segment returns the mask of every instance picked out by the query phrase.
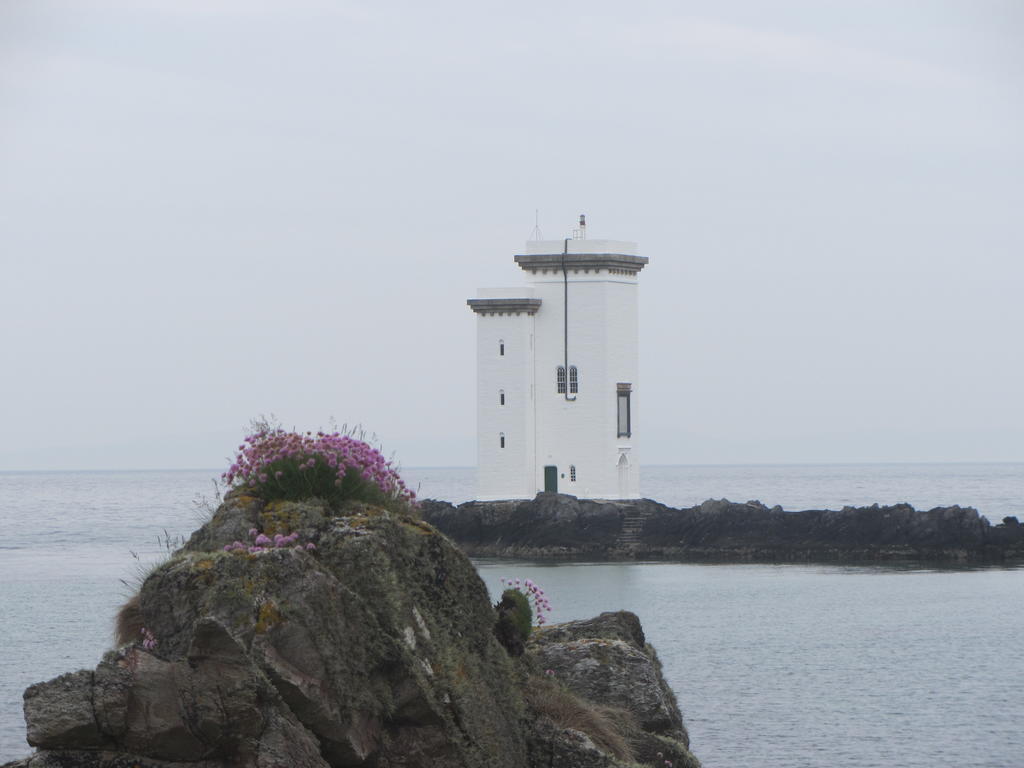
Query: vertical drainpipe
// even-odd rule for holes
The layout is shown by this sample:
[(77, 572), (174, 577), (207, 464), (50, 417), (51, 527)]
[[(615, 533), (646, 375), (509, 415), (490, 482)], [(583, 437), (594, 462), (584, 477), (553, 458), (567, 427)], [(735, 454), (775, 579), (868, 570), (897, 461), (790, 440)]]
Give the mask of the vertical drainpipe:
[(567, 267), (566, 263), (569, 238), (565, 238), (561, 263), (563, 274), (564, 298), (563, 297), (564, 317), (563, 325), (564, 329), (564, 338), (563, 347), (564, 357), (565, 389), (564, 394), (565, 400), (571, 402), (577, 398), (569, 396), (569, 377), (568, 354), (567, 350), (568, 342), (568, 298)]
[(537, 405), (538, 395), (536, 365), (536, 344), (537, 346), (535, 314), (530, 316), (531, 346), (531, 358), (532, 362), (531, 381), (531, 402), (533, 417), (533, 444), (532, 485), (536, 491), (538, 486), (536, 469), (538, 465), (537, 418)]

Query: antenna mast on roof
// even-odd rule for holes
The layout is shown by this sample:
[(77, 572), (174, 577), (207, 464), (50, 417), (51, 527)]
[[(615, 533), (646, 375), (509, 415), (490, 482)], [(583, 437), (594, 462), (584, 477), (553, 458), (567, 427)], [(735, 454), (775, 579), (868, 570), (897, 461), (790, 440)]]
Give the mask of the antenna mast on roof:
[(543, 237), (541, 231), (539, 227), (539, 210), (535, 208), (535, 226), (531, 232), (530, 239), (537, 241), (543, 240)]
[(579, 221), (579, 228), (574, 230), (573, 231), (573, 239), (586, 240), (586, 222), (584, 214), (580, 214)]

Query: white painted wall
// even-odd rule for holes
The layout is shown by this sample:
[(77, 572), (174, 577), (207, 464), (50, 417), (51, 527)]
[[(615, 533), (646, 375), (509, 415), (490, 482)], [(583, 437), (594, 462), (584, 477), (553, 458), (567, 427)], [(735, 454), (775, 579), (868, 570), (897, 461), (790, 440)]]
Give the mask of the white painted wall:
[[(639, 496), (639, 477), (636, 441), (638, 422), (635, 404), (638, 379), (637, 330), (637, 284), (634, 276), (570, 272), (568, 276), (568, 364), (577, 366), (580, 386), (574, 402), (557, 392), (556, 368), (563, 363), (564, 284), (561, 275), (526, 275), (542, 303), (536, 317), (535, 383), (537, 416), (537, 448), (536, 487), (543, 490), (545, 465), (558, 466), (559, 491), (590, 498), (633, 498)], [(617, 382), (629, 382), (633, 385), (632, 438), (617, 438)], [(629, 481), (624, 493), (620, 490), (617, 463), (622, 452), (628, 453), (630, 465)], [(576, 466), (576, 483), (571, 483), (569, 467)]]
[[(534, 458), (533, 356), (534, 317), (525, 313), (515, 315), (477, 314), (477, 420), (478, 500), (494, 500), (516, 498), (532, 498), (536, 492), (532, 485)], [(500, 394), (504, 390), (505, 406), (500, 405)], [(501, 447), (500, 436), (504, 432), (505, 448)], [(500, 345), (503, 341), (505, 355), (500, 355)], [(520, 289), (520, 297), (528, 293)]]
[(569, 239), (567, 240), (553, 240), (527, 241), (524, 253), (529, 255), (560, 254), (567, 248), (566, 252), (572, 254), (600, 254), (639, 255), (637, 251), (637, 243), (630, 241), (586, 239)]

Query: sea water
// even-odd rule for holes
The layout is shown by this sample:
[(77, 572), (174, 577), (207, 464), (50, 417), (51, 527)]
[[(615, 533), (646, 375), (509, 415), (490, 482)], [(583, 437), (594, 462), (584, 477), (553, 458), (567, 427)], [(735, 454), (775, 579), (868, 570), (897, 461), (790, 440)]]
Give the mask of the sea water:
[[(694, 565), (669, 563), (539, 564), (479, 559), (475, 564), (494, 596), (502, 576), (531, 578), (542, 584), (553, 602), (552, 622), (573, 619), (622, 608), (637, 612), (680, 702), (695, 752), (707, 768), (831, 766), (930, 768), (937, 765), (1024, 767), (1024, 568), (949, 569), (786, 565)], [(168, 472), (0, 473), (0, 761), (27, 755), (20, 696), (26, 685), (95, 664), (113, 642), (112, 619), (119, 604), (136, 588), (138, 576), (199, 524), (217, 500), (212, 471)], [(699, 467), (646, 467), (643, 476), (643, 494), (674, 506), (691, 505), (708, 498), (755, 499), (793, 509), (908, 501), (919, 508), (958, 503), (976, 507), (994, 523), (1011, 514), (1024, 518), (1024, 465), (1020, 464)], [(472, 469), (406, 469), (404, 476), (423, 496), (460, 502), (473, 497)]]

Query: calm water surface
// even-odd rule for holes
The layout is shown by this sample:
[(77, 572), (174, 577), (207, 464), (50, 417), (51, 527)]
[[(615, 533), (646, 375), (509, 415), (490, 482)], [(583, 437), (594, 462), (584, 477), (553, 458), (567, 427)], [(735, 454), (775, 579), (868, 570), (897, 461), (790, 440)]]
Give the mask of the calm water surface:
[[(592, 616), (604, 610), (626, 608), (639, 614), (684, 710), (694, 750), (708, 768), (828, 766), (982, 766), (1024, 768), (1024, 570), (938, 571), (799, 566), (643, 564), (547, 565), (477, 561), (477, 567), (494, 593), (500, 576), (531, 577), (543, 584), (554, 602), (553, 621)], [(112, 614), (132, 589), (138, 573), (166, 553), (161, 538), (187, 535), (204, 515), (197, 494), (215, 502), (211, 471), (186, 472), (0, 473), (0, 652), (0, 761), (27, 755), (20, 697), (25, 686), (77, 668), (93, 667), (112, 642)], [(790, 509), (908, 501), (920, 507), (957, 503), (974, 506), (995, 521), (1010, 513), (1023, 517), (1024, 464), (998, 465), (902, 465), (794, 467), (645, 467), (644, 494), (674, 505), (690, 505), (708, 498), (756, 499)], [(424, 496), (462, 501), (473, 497), (473, 472), (467, 469), (409, 469), (403, 474)]]
[(1024, 570), (992, 570), (951, 572), (804, 566), (643, 564), (539, 565), (481, 560), (476, 564), (494, 596), (500, 592), (499, 577), (519, 576), (540, 582), (554, 603), (553, 621), (590, 617), (614, 605), (639, 614), (648, 639), (657, 649), (668, 680), (679, 699), (695, 752), (707, 768), (867, 766), (907, 767), (966, 766), (1001, 768), (1024, 765), (1024, 659), (1019, 651), (1024, 628)]

